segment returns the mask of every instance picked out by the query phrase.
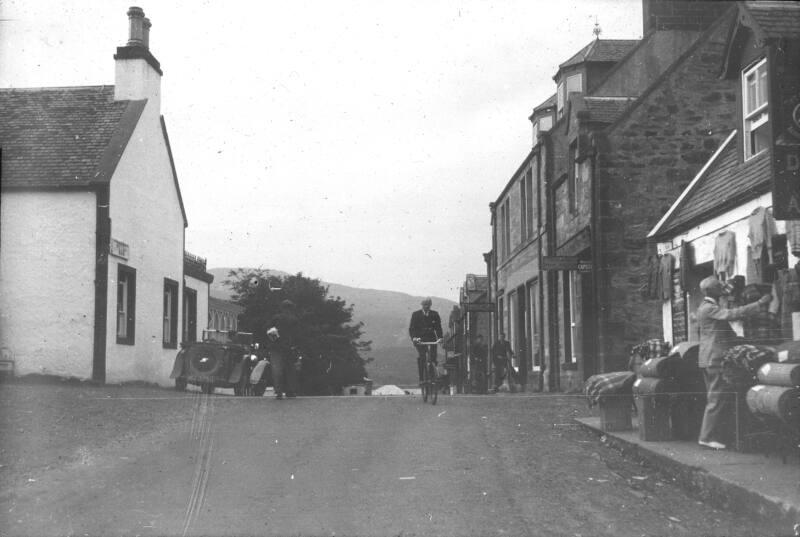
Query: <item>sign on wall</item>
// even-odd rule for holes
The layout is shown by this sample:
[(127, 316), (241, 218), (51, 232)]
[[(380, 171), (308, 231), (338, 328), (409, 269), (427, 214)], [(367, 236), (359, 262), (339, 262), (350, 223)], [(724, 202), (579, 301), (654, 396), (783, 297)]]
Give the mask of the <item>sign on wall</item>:
[(773, 47), (769, 68), (771, 105), (770, 120), (772, 127), (772, 140), (773, 212), (775, 218), (782, 220), (800, 220), (800, 70), (796, 68), (800, 60), (800, 42), (794, 40), (784, 47)]
[(110, 254), (123, 259), (127, 259), (129, 255), (129, 248), (127, 244), (112, 238), (110, 241), (109, 252)]

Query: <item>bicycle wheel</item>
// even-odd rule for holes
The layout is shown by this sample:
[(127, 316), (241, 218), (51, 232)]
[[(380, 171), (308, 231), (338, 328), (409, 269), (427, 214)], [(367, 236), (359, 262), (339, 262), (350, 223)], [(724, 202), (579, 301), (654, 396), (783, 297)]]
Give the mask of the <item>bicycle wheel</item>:
[(429, 372), (427, 366), (423, 368), (423, 378), (421, 384), (421, 391), (423, 402), (427, 402), (428, 397), (429, 383)]
[(428, 366), (429, 371), (428, 371), (430, 391), (431, 404), (434, 405), (436, 404), (438, 397), (438, 385), (437, 380), (436, 365), (433, 363), (429, 363)]

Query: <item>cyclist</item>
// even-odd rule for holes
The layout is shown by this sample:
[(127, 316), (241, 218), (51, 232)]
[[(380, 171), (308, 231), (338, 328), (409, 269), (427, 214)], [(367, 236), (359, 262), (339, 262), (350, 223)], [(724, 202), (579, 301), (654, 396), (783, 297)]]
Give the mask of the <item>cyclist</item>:
[[(428, 346), (419, 344), (422, 342), (439, 342), (443, 337), (443, 333), (440, 316), (437, 312), (431, 309), (432, 302), (431, 298), (424, 298), (421, 303), (421, 309), (413, 312), (411, 318), (409, 328), (409, 335), (418, 352), (418, 357), (417, 357), (419, 380), (422, 384), (427, 350)], [(436, 362), (437, 346), (430, 346), (431, 358), (434, 363)]]

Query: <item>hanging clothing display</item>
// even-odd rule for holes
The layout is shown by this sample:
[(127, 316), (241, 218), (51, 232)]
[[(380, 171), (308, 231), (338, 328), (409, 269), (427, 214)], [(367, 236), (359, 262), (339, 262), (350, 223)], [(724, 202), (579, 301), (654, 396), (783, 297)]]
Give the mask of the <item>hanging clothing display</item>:
[(654, 299), (658, 297), (659, 264), (659, 259), (657, 255), (648, 256), (646, 271), (647, 271), (646, 276), (647, 280), (644, 287), (644, 297), (650, 299)]
[(687, 291), (689, 287), (689, 278), (693, 265), (693, 248), (692, 244), (682, 240), (681, 244), (679, 258), (679, 283), (682, 291)]
[(658, 265), (657, 292), (657, 297), (662, 300), (669, 300), (672, 296), (672, 275), (675, 262), (675, 257), (668, 253), (664, 253), (660, 258)]
[(774, 270), (788, 269), (787, 234), (781, 234), (772, 236), (772, 260)]
[(771, 211), (763, 207), (756, 208), (748, 219), (748, 238), (750, 242), (752, 259), (758, 262), (762, 260), (763, 249), (767, 248), (767, 263), (772, 265), (772, 237), (777, 234), (777, 230), (775, 222), (772, 216)]
[(786, 222), (786, 229), (788, 241), (791, 249), (791, 253), (796, 257), (800, 257), (800, 220), (790, 220)]
[(715, 239), (713, 268), (715, 274), (723, 280), (732, 275), (735, 269), (736, 253), (736, 238), (735, 233), (727, 230), (720, 233)]
[(793, 331), (792, 324), (792, 313), (796, 312), (800, 312), (800, 276), (798, 272), (799, 265), (793, 268), (779, 271), (773, 286), (773, 298), (769, 306), (769, 311), (778, 316), (779, 321), (782, 334), (784, 338), (792, 338)]

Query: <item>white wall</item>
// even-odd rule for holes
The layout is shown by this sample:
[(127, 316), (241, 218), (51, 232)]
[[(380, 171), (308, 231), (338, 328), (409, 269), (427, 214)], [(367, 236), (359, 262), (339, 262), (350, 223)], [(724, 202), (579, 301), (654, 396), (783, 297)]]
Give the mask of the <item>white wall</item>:
[[(158, 101), (148, 102), (111, 180), (110, 196), (111, 234), (113, 238), (129, 244), (129, 257), (125, 261), (112, 256), (109, 260), (109, 285), (106, 377), (108, 382), (139, 380), (169, 385), (169, 376), (177, 349), (163, 348), (163, 328), (162, 324), (164, 277), (179, 282), (178, 300), (181, 305), (183, 289), (184, 224), (157, 108)], [(116, 287), (119, 262), (136, 269), (135, 345), (118, 344), (116, 340)], [(177, 326), (180, 334), (182, 324), (182, 308), (178, 307)]]
[(10, 348), (16, 362), (16, 373), (20, 375), (35, 373), (91, 378), (93, 362), (96, 198), (93, 192), (24, 192), (5, 191), (0, 198), (0, 346)]

